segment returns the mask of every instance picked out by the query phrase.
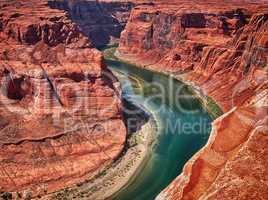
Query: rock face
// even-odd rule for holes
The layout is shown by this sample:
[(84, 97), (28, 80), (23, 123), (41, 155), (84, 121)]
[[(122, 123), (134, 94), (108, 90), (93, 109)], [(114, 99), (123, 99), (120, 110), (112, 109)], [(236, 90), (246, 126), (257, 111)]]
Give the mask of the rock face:
[(240, 107), (233, 109), (213, 122), (213, 129), (209, 140), (206, 146), (187, 162), (184, 168), (183, 173), (172, 182), (157, 198), (158, 200), (165, 199), (222, 199), (262, 199), (267, 196), (267, 172), (264, 170), (268, 167), (267, 158), (267, 149), (264, 144), (267, 143), (267, 107), (258, 108), (248, 107)]
[(95, 47), (102, 47), (109, 44), (114, 44), (119, 42), (120, 35), (125, 26), (127, 22), (131, 11), (134, 6), (139, 5), (152, 5), (151, 1), (147, 0), (84, 0), (51, 0), (48, 5), (52, 8), (56, 8), (61, 9), (67, 11), (71, 19), (78, 24), (81, 30), (90, 40)]
[(100, 0), (102, 1), (84, 0), (75, 1), (69, 0), (57, 0), (55, 1), (50, 1), (49, 4), (52, 8), (56, 8), (66, 10), (69, 14), (72, 20), (78, 24), (84, 34), (88, 36), (92, 42), (94, 46), (101, 46), (109, 44), (109, 43), (118, 42), (121, 32), (124, 28), (128, 18), (131, 10), (135, 2), (127, 1), (108, 1)]
[(144, 5), (135, 7), (131, 13), (130, 18), (125, 29), (122, 33), (117, 55), (121, 58), (153, 70), (172, 74), (181, 79), (201, 87), (205, 94), (212, 97), (226, 113), (213, 122), (213, 129), (207, 145), (191, 159), (187, 163), (181, 175), (156, 198), (158, 199), (250, 199), (266, 199), (268, 195), (267, 190), (267, 183), (268, 179), (266, 169), (268, 165), (267, 159), (268, 149), (264, 146), (267, 142), (268, 84), (267, 80), (268, 38), (268, 4), (249, 1), (231, 1), (215, 2), (211, 1), (201, 2), (171, 1), (163, 3), (160, 2), (154, 6)]
[[(155, 70), (169, 72), (175, 74), (180, 74), (184, 72), (191, 72), (187, 79), (192, 80), (202, 86), (204, 90), (218, 102), (226, 112), (235, 105), (240, 105), (244, 103), (246, 99), (254, 93), (257, 85), (266, 79), (266, 70), (267, 48), (266, 43), (267, 25), (261, 23), (266, 23), (266, 15), (268, 6), (261, 6), (257, 4), (240, 5), (235, 3), (231, 5), (226, 3), (220, 4), (211, 3), (211, 5), (201, 4), (197, 7), (190, 3), (181, 3), (180, 5), (172, 4), (153, 6), (139, 6), (134, 9), (125, 30), (122, 32), (121, 37), (120, 45), (117, 53), (120, 57), (134, 62)], [(233, 96), (236, 89), (233, 85), (237, 85), (246, 78), (252, 84), (251, 88), (247, 87), (247, 91), (240, 92), (239, 99)], [(259, 74), (258, 83), (252, 80), (255, 72)], [(222, 87), (220, 95), (215, 89)], [(230, 74), (230, 76), (220, 76), (223, 74)]]
[(0, 190), (11, 192), (26, 190), (34, 195), (48, 193), (85, 180), (90, 177), (118, 157), (124, 147), (126, 132), (121, 113), (121, 92), (117, 81), (105, 65), (101, 53), (92, 47), (92, 43), (80, 32), (78, 26), (70, 21), (63, 11), (49, 8), (46, 1), (1, 1), (0, 6), (0, 76), (1, 83), (0, 108)]

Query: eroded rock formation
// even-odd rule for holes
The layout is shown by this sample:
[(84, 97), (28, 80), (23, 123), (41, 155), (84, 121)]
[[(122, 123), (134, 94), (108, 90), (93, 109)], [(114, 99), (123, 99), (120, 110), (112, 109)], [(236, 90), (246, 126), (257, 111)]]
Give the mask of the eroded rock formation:
[(228, 1), (216, 2), (210, 1), (202, 2), (171, 1), (164, 3), (159, 3), (154, 6), (144, 5), (134, 8), (125, 29), (122, 33), (117, 55), (121, 58), (150, 69), (166, 73), (171, 73), (181, 79), (201, 87), (205, 94), (212, 97), (226, 113), (213, 122), (213, 130), (207, 145), (191, 159), (187, 163), (181, 175), (156, 198), (160, 199), (172, 199), (176, 200), (183, 199), (264, 199), (268, 197), (267, 188), (267, 154), (268, 149), (264, 146), (267, 142), (268, 86), (267, 78), (268, 40), (268, 5), (264, 3), (251, 3), (251, 1)]
[(126, 133), (121, 113), (121, 99), (120, 89), (117, 81), (105, 65), (101, 53), (92, 47), (92, 43), (80, 32), (78, 26), (70, 21), (63, 11), (49, 8), (46, 1), (1, 1), (0, 6), (0, 69), (1, 90), (0, 113), (0, 190), (10, 192), (26, 190), (33, 195), (48, 193), (85, 180), (89, 178), (117, 158), (124, 146)]
[(78, 24), (82, 32), (88, 37), (89, 37), (95, 47), (102, 47), (109, 44), (115, 44), (119, 42), (120, 35), (126, 24), (129, 18), (130, 13), (133, 7), (139, 5), (153, 5), (152, 1), (146, 0), (95, 0), (50, 0), (48, 5), (52, 8), (56, 8), (64, 10), (68, 13), (71, 19)]
[[(197, 7), (192, 3), (182, 3), (179, 5), (173, 3), (169, 5), (158, 4), (154, 7), (148, 6), (139, 6), (134, 9), (125, 30), (122, 32), (120, 45), (117, 53), (120, 57), (134, 62), (155, 70), (178, 74), (185, 72), (191, 72), (187, 79), (192, 80), (202, 86), (204, 90), (218, 102), (225, 111), (236, 105), (245, 103), (245, 99), (255, 94), (254, 87), (266, 79), (266, 70), (265, 66), (267, 57), (267, 46), (265, 37), (267, 33), (266, 20), (267, 7), (256, 4), (243, 5), (235, 4), (219, 4), (211, 3), (210, 7), (205, 4), (201, 4)], [(240, 83), (242, 79), (246, 79), (255, 86), (247, 87), (248, 90), (239, 95), (239, 101), (233, 96), (236, 88), (234, 86)], [(252, 80), (253, 73), (258, 73), (258, 82)], [(222, 86), (220, 95), (216, 90)], [(220, 76), (223, 74), (228, 74), (231, 76)]]
[(103, 0), (99, 1), (91, 0), (81, 0), (77, 1), (65, 0), (57, 0), (55, 1), (49, 1), (50, 7), (59, 9), (66, 10), (70, 16), (72, 20), (78, 24), (83, 33), (89, 37), (93, 44), (93, 45), (97, 47), (113, 43), (114, 42), (118, 42), (121, 32), (124, 28), (128, 18), (131, 10), (135, 2), (127, 1), (107, 1)]

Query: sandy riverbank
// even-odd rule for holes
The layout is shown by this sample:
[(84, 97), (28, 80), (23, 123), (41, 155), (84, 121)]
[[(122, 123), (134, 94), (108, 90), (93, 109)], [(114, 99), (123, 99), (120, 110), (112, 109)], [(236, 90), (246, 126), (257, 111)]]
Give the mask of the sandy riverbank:
[(103, 177), (103, 179), (98, 179), (96, 184), (101, 185), (101, 189), (95, 192), (91, 196), (92, 199), (96, 200), (102, 199), (106, 199), (110, 197), (116, 193), (124, 187), (131, 183), (136, 174), (141, 170), (146, 163), (150, 155), (151, 147), (155, 140), (157, 128), (156, 127), (156, 123), (152, 117), (141, 129), (141, 130), (136, 133), (134, 133), (136, 137), (140, 139), (137, 145), (128, 149), (126, 153), (115, 167), (110, 168), (108, 172), (107, 171), (107, 176)]
[(104, 169), (92, 179), (83, 183), (80, 183), (75, 186), (47, 195), (41, 198), (42, 200), (55, 199), (68, 199), (91, 200), (102, 200), (107, 199), (119, 191), (126, 186), (132, 181), (135, 176), (143, 167), (147, 162), (150, 157), (151, 148), (156, 138), (157, 134), (157, 126), (154, 116), (153, 118), (152, 114), (148, 122), (144, 124), (140, 130), (133, 134), (138, 140), (137, 144), (127, 149), (124, 155), (123, 155), (114, 163), (113, 163), (105, 169)]

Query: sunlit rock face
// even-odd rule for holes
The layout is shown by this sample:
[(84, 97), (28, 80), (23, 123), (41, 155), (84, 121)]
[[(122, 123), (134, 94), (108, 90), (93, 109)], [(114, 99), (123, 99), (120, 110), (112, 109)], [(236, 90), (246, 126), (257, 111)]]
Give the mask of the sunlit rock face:
[(227, 113), (213, 122), (213, 129), (209, 140), (206, 146), (187, 162), (181, 175), (176, 178), (157, 198), (157, 200), (166, 199), (223, 199), (244, 199), (261, 198), (267, 195), (267, 187), (263, 182), (267, 181), (267, 173), (265, 169), (267, 166), (267, 149), (264, 145), (267, 141), (267, 107), (258, 108), (250, 107), (240, 107), (232, 110)]
[(191, 3), (181, 3), (180, 5), (174, 4), (158, 4), (155, 6), (139, 6), (132, 10), (131, 16), (125, 30), (122, 32), (120, 44), (117, 54), (121, 57), (155, 70), (177, 74), (188, 72), (187, 79), (193, 81), (199, 85), (220, 104), (222, 108), (226, 111), (235, 106), (244, 104), (252, 96), (257, 92), (261, 93), (259, 85), (265, 84), (267, 72), (267, 13), (268, 7), (264, 5), (254, 4), (243, 5), (237, 4), (231, 5), (226, 3), (219, 5), (212, 4), (209, 6), (201, 4), (193, 8)]
[(116, 159), (124, 147), (126, 132), (121, 113), (121, 92), (117, 81), (105, 65), (101, 53), (92, 47), (92, 42), (82, 34), (77, 25), (72, 22), (63, 11), (50, 8), (46, 1), (5, 1), (0, 3), (0, 78), (1, 82), (0, 109), (0, 162), (1, 166), (0, 173), (0, 190), (10, 192), (27, 190), (34, 195), (52, 192), (85, 180)]
[[(214, 98), (226, 112), (235, 105), (242, 105), (249, 97), (253, 95), (260, 84), (264, 83), (266, 78), (267, 43), (267, 6), (258, 4), (232, 4), (224, 3), (216, 5), (216, 3), (195, 5), (191, 2), (178, 4), (173, 3), (169, 4), (157, 4), (154, 6), (137, 6), (132, 12), (126, 28), (121, 35), (120, 45), (117, 53), (120, 57), (155, 70), (173, 73), (175, 75), (188, 72), (187, 79), (192, 81), (203, 87), (204, 91)], [(240, 88), (239, 94), (236, 85), (242, 85), (243, 80), (249, 84), (245, 89)], [(217, 89), (221, 87), (221, 93)]]
[(50, 0), (48, 5), (52, 8), (60, 9), (66, 11), (71, 19), (79, 25), (80, 29), (90, 40), (95, 47), (102, 47), (106, 45), (115, 44), (119, 43), (120, 34), (124, 29), (127, 22), (129, 18), (132, 8), (138, 5), (154, 5), (153, 1), (147, 0), (88, 0)]
[(153, 6), (147, 5), (140, 5), (133, 9), (125, 29), (122, 33), (117, 55), (121, 58), (153, 70), (172, 74), (179, 78), (201, 87), (205, 94), (211, 96), (221, 107), (226, 113), (213, 122), (213, 129), (207, 145), (191, 159), (187, 162), (181, 175), (157, 197), (158, 200), (165, 199), (177, 200), (182, 199), (263, 199), (267, 194), (267, 173), (264, 169), (268, 167), (267, 158), (267, 148), (263, 145), (267, 142), (268, 84), (267, 80), (268, 38), (268, 4), (263, 2), (241, 1), (234, 1), (216, 2), (210, 1), (194, 3), (190, 1), (170, 1), (164, 3), (160, 1)]

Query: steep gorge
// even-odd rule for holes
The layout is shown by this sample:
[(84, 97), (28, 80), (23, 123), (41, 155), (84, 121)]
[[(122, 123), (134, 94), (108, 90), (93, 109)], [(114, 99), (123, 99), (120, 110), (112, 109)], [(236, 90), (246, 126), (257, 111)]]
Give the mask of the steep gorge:
[(265, 145), (267, 141), (267, 117), (268, 109), (267, 105), (268, 87), (267, 77), (268, 21), (268, 4), (229, 1), (217, 2), (210, 1), (202, 2), (171, 1), (167, 3), (160, 3), (154, 6), (144, 5), (138, 6), (133, 9), (125, 29), (122, 33), (117, 54), (120, 58), (152, 70), (172, 74), (178, 78), (201, 88), (204, 94), (213, 98), (221, 107), (225, 114), (213, 122), (213, 129), (208, 144), (190, 160), (187, 163), (181, 175), (156, 198), (160, 199), (263, 199), (267, 198), (267, 174), (264, 170), (268, 168), (267, 157), (267, 149)]
[(134, 7), (135, 3), (134, 1), (114, 1), (100, 0), (102, 1), (84, 0), (75, 1), (67, 0), (54, 0), (49, 2), (50, 7), (64, 10), (68, 12), (68, 14), (73, 21), (78, 24), (81, 30), (92, 42), (95, 47), (99, 47), (103, 46), (117, 42), (118, 43), (121, 31), (123, 30), (129, 17), (130, 11)]
[(34, 195), (48, 193), (88, 179), (118, 156), (123, 148), (126, 133), (121, 114), (120, 89), (115, 78), (105, 66), (101, 53), (93, 48), (117, 42), (123, 29), (117, 54), (121, 58), (155, 71), (172, 74), (178, 78), (201, 88), (205, 95), (211, 96), (226, 113), (213, 122), (213, 130), (208, 144), (187, 163), (181, 175), (159, 195), (157, 199), (263, 199), (267, 198), (267, 147), (267, 109), (268, 84), (267, 80), (268, 8), (266, 2), (238, 1), (190, 1), (126, 1), (57, 0), (53, 1), (5, 1), (0, 3), (0, 58), (1, 96), (0, 113), (1, 117), (0, 168), (0, 190), (19, 191), (26, 190)]
[(0, 191), (15, 192), (20, 192), (23, 197), (42, 195), (82, 182), (90, 178), (116, 159), (124, 147), (126, 136), (126, 130), (122, 117), (121, 91), (118, 81), (106, 67), (101, 52), (93, 48), (92, 42), (80, 31), (78, 26), (71, 21), (63, 11), (56, 9), (51, 9), (46, 1), (1, 1), (0, 6), (0, 74), (1, 85), (0, 118)]

